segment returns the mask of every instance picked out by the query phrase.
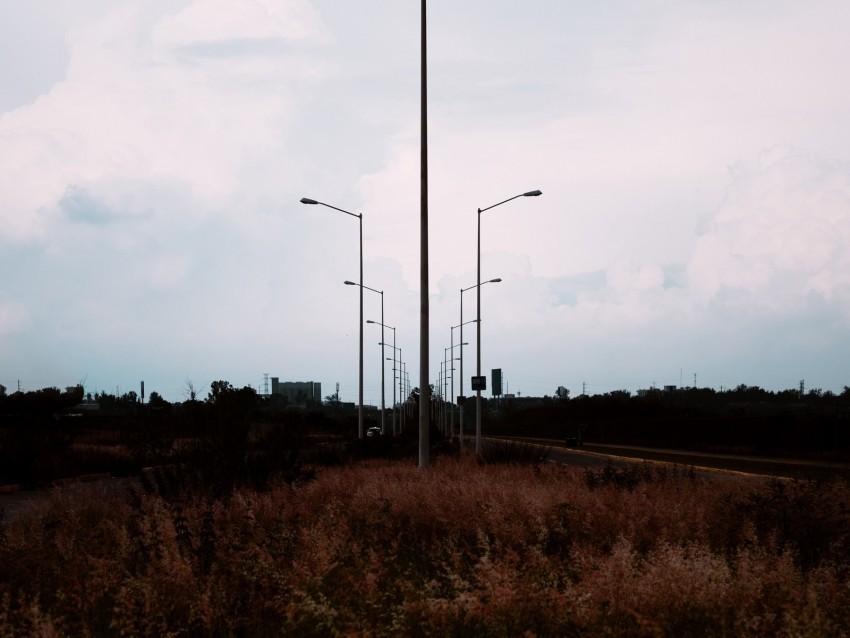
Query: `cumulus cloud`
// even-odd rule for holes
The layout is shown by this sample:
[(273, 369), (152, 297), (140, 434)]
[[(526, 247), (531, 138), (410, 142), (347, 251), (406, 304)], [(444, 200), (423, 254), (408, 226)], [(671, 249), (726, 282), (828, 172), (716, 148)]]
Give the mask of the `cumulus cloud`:
[(690, 283), (696, 299), (704, 303), (716, 298), (721, 292), (739, 292), (747, 295), (748, 303), (758, 302), (777, 310), (793, 309), (806, 294), (815, 293), (827, 299), (846, 294), (850, 283), (850, 170), (850, 164), (804, 154), (789, 148), (774, 148), (761, 154), (755, 161), (737, 163), (730, 170), (731, 183), (723, 203), (715, 215), (707, 231), (700, 238), (688, 268)]
[[(199, 50), (200, 46), (228, 43), (266, 42), (272, 40), (300, 40), (327, 37), (317, 11), (310, 3), (303, 0), (257, 0), (246, 2), (238, 0), (199, 0), (178, 13), (164, 18), (157, 23), (153, 35), (154, 46), (159, 50), (184, 51)], [(251, 47), (246, 47), (246, 52), (252, 52)], [(227, 51), (219, 48), (219, 54)]]
[(79, 27), (69, 34), (70, 61), (66, 78), (34, 104), (0, 116), (0, 141), (5, 152), (0, 160), (0, 183), (6, 204), (0, 212), (0, 233), (22, 238), (43, 236), (49, 215), (58, 208), (79, 218), (99, 219), (121, 213), (107, 210), (99, 191), (118, 181), (125, 187), (125, 199), (133, 197), (130, 183), (183, 182), (194, 194), (197, 204), (185, 213), (219, 210), (239, 194), (241, 177), (262, 154), (269, 158), (280, 151), (280, 135), (296, 112), (297, 84), (320, 78), (322, 66), (286, 49), (262, 51), (263, 64), (238, 58), (199, 60), (189, 63), (175, 51), (235, 39), (294, 41), (321, 37), (322, 25), (310, 4), (299, 0), (228, 2), (221, 0), (199, 0), (175, 15), (166, 15), (144, 31), (134, 2), (120, 5), (99, 20)]
[[(770, 7), (656, 3), (635, 12), (620, 2), (616, 11), (546, 1), (539, 12), (517, 14), (515, 3), (474, 1), (433, 14), (430, 107), (430, 266), (433, 361), (442, 360), (450, 326), (458, 323), (458, 291), (475, 281), (476, 209), (538, 187), (544, 196), (517, 200), (483, 214), (482, 277), (504, 279), (484, 292), (484, 357), (493, 357), (514, 380), (525, 369), (531, 393), (594, 377), (617, 387), (678, 380), (680, 368), (695, 367), (723, 383), (740, 372), (742, 382), (768, 384), (765, 370), (827, 371), (833, 384), (850, 374), (833, 361), (842, 351), (850, 301), (846, 111), (850, 93), (842, 74), (850, 43), (842, 31), (849, 5), (838, 0), (818, 0), (816, 6), (782, 0)], [(65, 370), (89, 364), (106, 375), (145, 365), (178, 376), (178, 387), (194, 367), (235, 380), (270, 364), (272, 374), (335, 375), (345, 390), (356, 385), (356, 293), (340, 284), (357, 274), (356, 223), (333, 212), (296, 203), (304, 195), (364, 214), (365, 283), (386, 291), (386, 316), (409, 355), (415, 351), (419, 313), (419, 157), (417, 11), (406, 3), (322, 3), (305, 0), (103, 0), (66, 23), (67, 72), (33, 102), (0, 115), (0, 265), (7, 276), (0, 291), (0, 320), (5, 362)], [(367, 349), (368, 393), (381, 360)], [(380, 310), (375, 294), (364, 299), (372, 319)], [(488, 29), (469, 29), (486, 13)]]
[[(506, 282), (487, 294), (488, 348), (500, 366), (514, 371), (515, 383), (524, 383), (526, 391), (545, 391), (535, 384), (552, 378), (573, 379), (578, 375), (612, 382), (611, 361), (626, 388), (647, 387), (654, 382), (677, 384), (683, 368), (689, 377), (698, 371), (704, 384), (731, 385), (759, 376), (763, 384), (774, 387), (792, 387), (799, 376), (815, 381), (850, 373), (844, 361), (846, 324), (850, 314), (850, 168), (849, 164), (782, 146), (766, 150), (752, 160), (740, 160), (730, 168), (726, 195), (698, 236), (692, 253), (685, 263), (667, 265), (620, 260), (604, 270), (553, 278), (535, 274), (530, 261), (490, 255)], [(528, 362), (531, 353), (547, 353)]]

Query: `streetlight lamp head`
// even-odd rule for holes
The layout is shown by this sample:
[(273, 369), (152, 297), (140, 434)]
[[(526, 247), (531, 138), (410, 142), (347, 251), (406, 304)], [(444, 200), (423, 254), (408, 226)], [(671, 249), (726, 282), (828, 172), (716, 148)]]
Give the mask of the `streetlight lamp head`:
[(345, 280), (344, 283), (346, 285), (358, 285), (354, 282)]
[(542, 195), (542, 191), (538, 190), (533, 190), (535, 191), (530, 191), (523, 194), (524, 197), (538, 196)]
[(299, 201), (303, 204), (317, 205), (319, 202), (315, 200), (308, 198), (304, 197)]
[(366, 320), (366, 323), (371, 324), (373, 324), (378, 323), (372, 320)]
[(502, 281), (502, 279), (500, 278), (495, 278), (488, 281), (491, 283), (498, 283)]

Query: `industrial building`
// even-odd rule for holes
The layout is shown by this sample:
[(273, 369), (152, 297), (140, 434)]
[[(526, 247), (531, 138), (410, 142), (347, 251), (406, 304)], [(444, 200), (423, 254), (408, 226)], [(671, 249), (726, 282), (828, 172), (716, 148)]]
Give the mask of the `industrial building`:
[(322, 401), (321, 386), (319, 382), (310, 381), (302, 382), (280, 382), (278, 377), (271, 377), (271, 395), (281, 395), (286, 398), (287, 402), (291, 404), (305, 404), (313, 402), (319, 403)]

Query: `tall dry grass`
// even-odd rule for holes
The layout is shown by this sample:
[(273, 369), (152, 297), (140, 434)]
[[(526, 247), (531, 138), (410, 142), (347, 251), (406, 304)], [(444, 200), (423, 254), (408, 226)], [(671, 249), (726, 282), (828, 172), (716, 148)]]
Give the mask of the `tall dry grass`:
[(780, 483), (741, 477), (700, 478), (688, 472), (652, 469), (583, 471), (555, 466), (484, 465), (466, 458), (438, 460), (425, 472), (406, 462), (373, 462), (320, 470), (313, 481), (260, 491), (236, 490), (225, 499), (186, 494), (169, 499), (131, 489), (125, 493), (82, 487), (35, 505), (12, 524), (0, 526), (0, 635), (207, 635), (520, 636), (842, 636), (850, 625), (850, 527), (847, 484)]

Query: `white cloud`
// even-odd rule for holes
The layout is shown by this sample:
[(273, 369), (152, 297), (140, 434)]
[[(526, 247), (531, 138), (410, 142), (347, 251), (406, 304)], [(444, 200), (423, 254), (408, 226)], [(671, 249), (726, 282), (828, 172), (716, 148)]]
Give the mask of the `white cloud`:
[(321, 66), (284, 49), (261, 52), (259, 66), (255, 57), (195, 57), (190, 64), (182, 57), (173, 55), (175, 46), (188, 47), (222, 40), (227, 33), (224, 27), (233, 19), (231, 38), (277, 38), (283, 41), (320, 36), (321, 24), (305, 2), (197, 2), (175, 16), (165, 16), (148, 31), (141, 31), (138, 12), (133, 3), (123, 4), (96, 22), (75, 29), (69, 37), (70, 61), (67, 78), (32, 105), (0, 116), (0, 135), (4, 150), (0, 174), (6, 204), (1, 211), (3, 232), (19, 237), (42, 236), (53, 205), (71, 190), (85, 189), (96, 200), (116, 182), (124, 188), (124, 198), (132, 198), (132, 183), (182, 182), (191, 189), (197, 203), (184, 214), (221, 210), (241, 194), (243, 176), (260, 157), (272, 158), (280, 152), (281, 134), (297, 109), (297, 85), (312, 82), (322, 74)]
[(171, 50), (196, 46), (237, 41), (278, 39), (291, 40), (311, 40), (326, 36), (318, 13), (310, 3), (303, 0), (198, 0), (175, 15), (164, 17), (155, 27), (153, 37), (154, 47), (163, 50)]
[[(597, 379), (614, 387), (678, 380), (680, 369), (698, 368), (706, 382), (749, 374), (741, 383), (785, 383), (775, 371), (787, 369), (792, 377), (821, 373), (840, 386), (850, 372), (836, 363), (850, 306), (848, 176), (850, 85), (845, 80), (847, 3), (834, 1), (727, 4), (700, 2), (577, 6), (548, 0), (518, 11), (514, 3), (473, 1), (430, 13), (430, 255), (433, 373), (458, 317), (458, 290), (475, 282), (476, 208), (540, 187), (543, 197), (516, 200), (482, 215), (482, 276), (505, 279), (485, 292), (484, 358), (493, 357), (527, 391), (552, 392), (558, 384)], [(181, 394), (185, 376), (252, 379), (262, 373), (310, 377), (356, 389), (356, 296), (340, 283), (357, 275), (356, 223), (335, 213), (296, 203), (305, 195), (364, 215), (365, 284), (386, 290), (387, 321), (398, 328), (412, 373), (417, 367), (419, 259), (418, 16), (412, 5), (324, 0), (128, 0), (67, 12), (62, 47), (69, 57), (65, 76), (51, 86), (32, 82), (3, 101), (20, 107), (0, 115), (0, 265), (7, 274), (0, 291), (4, 360), (12, 368), (76, 375), (76, 365), (109, 377), (154, 368)], [(374, 402), (379, 352), (367, 350), (367, 399)], [(379, 310), (374, 294), (363, 299), (371, 319)]]
[(850, 164), (803, 154), (788, 148), (775, 148), (760, 155), (756, 161), (738, 163), (731, 170), (732, 181), (723, 204), (716, 214), (708, 232), (699, 239), (689, 270), (691, 285), (699, 301), (708, 301), (724, 290), (745, 292), (749, 303), (762, 303), (779, 310), (791, 310), (806, 293), (814, 291), (830, 300), (839, 289), (850, 285), (850, 199)]

